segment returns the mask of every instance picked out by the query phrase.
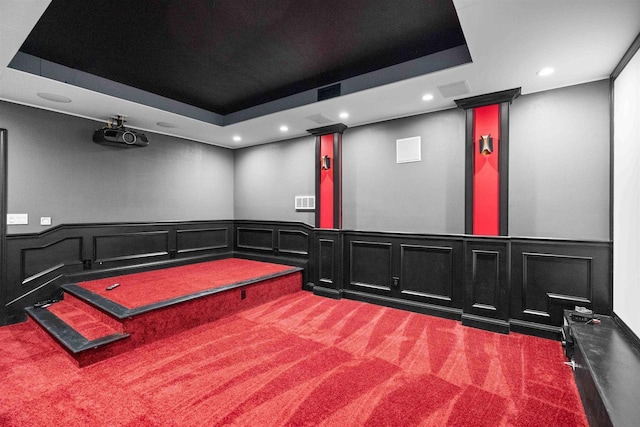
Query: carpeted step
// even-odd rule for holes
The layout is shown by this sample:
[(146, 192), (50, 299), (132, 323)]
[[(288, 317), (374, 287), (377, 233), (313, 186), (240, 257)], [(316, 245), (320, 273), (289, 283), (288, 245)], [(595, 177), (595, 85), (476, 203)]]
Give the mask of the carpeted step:
[(114, 277), (84, 283), (63, 285), (64, 300), (44, 308), (30, 308), (27, 312), (44, 330), (64, 347), (78, 365), (85, 366), (198, 326), (301, 290), (302, 286), (302, 268), (237, 259), (226, 259), (217, 261)]
[(125, 333), (109, 324), (95, 317), (89, 312), (84, 311), (79, 307), (64, 300), (45, 307), (28, 307), (25, 312), (50, 336), (68, 352), (79, 365), (84, 365), (83, 359), (87, 359), (83, 353), (95, 353), (95, 350), (121, 340), (128, 338), (129, 334)]

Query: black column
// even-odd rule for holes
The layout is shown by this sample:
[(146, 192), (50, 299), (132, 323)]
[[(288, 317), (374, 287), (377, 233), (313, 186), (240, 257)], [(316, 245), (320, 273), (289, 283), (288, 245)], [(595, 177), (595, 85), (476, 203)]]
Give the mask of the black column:
[(6, 307), (7, 282), (6, 284), (7, 276), (6, 271), (7, 265), (6, 258), (7, 212), (7, 177), (8, 155), (8, 138), (6, 129), (0, 129), (0, 325), (6, 324)]

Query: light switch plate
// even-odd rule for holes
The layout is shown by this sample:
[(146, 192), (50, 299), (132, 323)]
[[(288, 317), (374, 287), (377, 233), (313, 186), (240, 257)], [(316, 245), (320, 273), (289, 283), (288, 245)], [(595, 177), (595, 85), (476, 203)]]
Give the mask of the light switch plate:
[(10, 225), (27, 225), (28, 223), (28, 214), (17, 214), (13, 213), (15, 214), (7, 214), (7, 224)]

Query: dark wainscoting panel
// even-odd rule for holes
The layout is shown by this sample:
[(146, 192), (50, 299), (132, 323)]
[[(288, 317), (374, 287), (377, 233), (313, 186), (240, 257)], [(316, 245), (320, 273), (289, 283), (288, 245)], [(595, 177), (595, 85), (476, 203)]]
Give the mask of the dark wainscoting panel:
[(575, 305), (588, 307), (601, 314), (610, 314), (612, 310), (611, 257), (611, 244), (596, 242), (554, 241), (544, 241), (529, 239), (514, 239), (512, 243), (512, 294), (510, 312), (512, 318), (528, 322), (550, 325), (561, 325), (564, 309), (573, 309)]
[(323, 285), (330, 287), (334, 287), (335, 283), (335, 275), (336, 271), (334, 262), (336, 249), (336, 245), (333, 240), (320, 238), (318, 241), (319, 246), (318, 251), (319, 254), (318, 259), (318, 282)]
[(453, 248), (449, 247), (432, 246), (401, 244), (401, 267), (400, 280), (401, 290), (403, 294), (419, 296), (442, 301), (451, 302), (453, 297), (453, 293), (455, 272), (454, 267)]
[(176, 249), (178, 254), (188, 254), (199, 253), (219, 249), (229, 249), (230, 235), (231, 232), (230, 227), (217, 227), (215, 228), (179, 228), (177, 231), (177, 238)]
[(315, 279), (315, 285), (324, 288), (330, 287), (342, 296), (374, 303), (462, 320), (463, 324), (504, 333), (512, 330), (552, 338), (559, 338), (563, 308), (585, 305), (602, 314), (611, 314), (611, 244), (607, 242), (590, 242), (561, 240), (449, 235), (421, 235), (397, 233), (342, 231), (343, 269), (345, 273), (342, 283), (326, 278), (330, 275), (329, 260), (335, 256), (338, 235), (329, 237), (316, 231), (319, 258), (316, 262), (323, 273)]
[(0, 324), (12, 323), (26, 319), (24, 308), (40, 301), (61, 297), (60, 287), (66, 283), (177, 265), (223, 257), (233, 253), (233, 221), (194, 221), (192, 222), (94, 224), (62, 225), (38, 234), (7, 235), (7, 276), (4, 299), (0, 304)]
[(389, 243), (365, 241), (350, 241), (349, 249), (350, 255), (349, 284), (353, 289), (364, 288), (371, 288), (390, 292), (392, 284), (392, 245)]
[(280, 254), (285, 254), (307, 256), (309, 255), (309, 233), (301, 230), (297, 230), (277, 229), (278, 243), (278, 250)]
[(436, 236), (389, 233), (343, 232), (344, 240), (344, 271), (350, 273), (343, 284), (343, 294), (350, 298), (376, 303), (393, 307), (451, 318), (460, 319), (463, 300), (462, 273), (463, 267), (463, 239), (459, 236)]
[(240, 249), (275, 252), (274, 235), (275, 230), (267, 228), (258, 228), (236, 227), (237, 239), (237, 247)]
[(509, 320), (510, 255), (509, 248), (510, 242), (506, 240), (501, 240), (495, 239), (468, 239), (465, 243), (465, 296), (463, 320), (463, 324), (481, 327), (499, 332), (509, 333)]
[(119, 266), (126, 262), (143, 259), (152, 260), (164, 260), (169, 259), (169, 232), (165, 230), (161, 231), (150, 231), (113, 234), (97, 235), (93, 237), (94, 245), (94, 263), (106, 266)]
[(22, 283), (23, 285), (37, 279), (43, 274), (62, 269), (66, 265), (82, 265), (82, 246), (83, 242), (81, 237), (74, 237), (70, 238), (65, 238), (45, 245), (41, 247), (24, 248), (21, 252), (22, 256), (21, 271)]
[(335, 230), (317, 229), (315, 234), (317, 245), (315, 264), (315, 270), (317, 273), (314, 281), (313, 292), (316, 294), (329, 297), (336, 299), (341, 298), (342, 294), (343, 267), (342, 258), (342, 236), (340, 231)]
[(309, 283), (315, 280), (315, 262), (310, 262), (311, 259), (315, 260), (315, 246), (311, 244), (314, 238), (314, 229), (306, 224), (294, 222), (262, 221), (239, 220), (234, 222), (236, 241), (234, 248), (235, 256), (267, 262), (285, 263), (303, 268), (303, 288), (310, 290), (314, 287)]
[(582, 304), (601, 314), (612, 314), (611, 243), (605, 242), (455, 235), (433, 235), (316, 229), (303, 223), (270, 221), (224, 220), (153, 223), (64, 225), (52, 228), (42, 233), (7, 236), (7, 276), (0, 308), (0, 325), (25, 320), (24, 307), (59, 295), (62, 284), (234, 256), (304, 267), (303, 288), (333, 299), (344, 297), (460, 320), (467, 325), (503, 332), (508, 330), (558, 338), (563, 309)]

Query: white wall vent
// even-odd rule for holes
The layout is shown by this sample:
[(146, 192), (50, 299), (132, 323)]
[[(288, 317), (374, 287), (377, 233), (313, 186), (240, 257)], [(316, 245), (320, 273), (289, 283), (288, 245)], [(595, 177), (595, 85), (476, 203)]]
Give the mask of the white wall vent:
[(295, 211), (315, 211), (315, 196), (295, 196)]
[(398, 163), (418, 162), (421, 161), (421, 136), (414, 137), (401, 139), (396, 140), (397, 162)]

